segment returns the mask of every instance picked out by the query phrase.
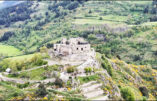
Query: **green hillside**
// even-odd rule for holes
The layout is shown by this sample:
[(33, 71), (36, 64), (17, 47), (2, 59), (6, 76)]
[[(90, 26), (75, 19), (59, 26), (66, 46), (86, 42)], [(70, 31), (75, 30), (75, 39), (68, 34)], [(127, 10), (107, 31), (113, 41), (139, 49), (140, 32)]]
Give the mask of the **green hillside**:
[[(18, 20), (14, 21), (15, 17), (11, 15), (8, 17), (13, 18), (13, 23), (9, 23), (9, 28), (14, 28), (13, 30), (14, 34), (7, 35), (9, 34), (4, 31), (3, 35), (4, 37), (6, 33), (7, 38), (3, 37), (0, 39), (7, 39), (0, 42), (2, 42), (16, 47), (22, 51), (26, 54), (34, 52), (38, 50), (41, 46), (46, 45), (51, 46), (51, 41), (55, 40), (61, 37), (69, 37), (74, 36), (72, 37), (80, 36), (88, 39), (93, 46), (99, 52), (107, 54), (109, 58), (118, 56), (129, 63), (144, 64), (151, 64), (156, 69), (156, 43), (156, 28), (157, 24), (155, 20), (150, 22), (150, 20), (157, 14), (152, 13), (153, 9), (153, 5), (152, 1), (128, 1), (124, 2), (118, 1), (115, 2), (111, 1), (99, 1), (77, 2), (78, 1), (72, 2), (67, 1), (55, 2), (43, 2), (29, 2), (20, 4), (18, 7), (19, 11), (13, 11), (10, 9), (7, 9), (5, 13), (8, 12), (11, 14), (14, 12), (15, 16), (17, 13)], [(101, 33), (105, 39), (105, 41), (100, 38), (96, 36)], [(30, 13), (21, 13), (19, 16), (20, 10), (26, 9), (25, 11)], [(23, 14), (27, 14), (28, 17), (25, 19)], [(7, 25), (2, 25), (1, 30)], [(11, 9), (15, 9), (17, 6), (16, 6)], [(23, 6), (28, 8), (22, 8)]]
[[(105, 92), (109, 92), (111, 99), (126, 100), (134, 101), (135, 100), (153, 100), (157, 99), (156, 87), (157, 82), (156, 78), (157, 74), (157, 8), (157, 0), (149, 1), (84, 1), (76, 0), (74, 1), (31, 1), (23, 2), (15, 6), (0, 10), (0, 73), (2, 75), (12, 79), (23, 79), (31, 82), (25, 82), (24, 84), (2, 81), (0, 84), (0, 100), (9, 99), (15, 100), (19, 99), (23, 100), (29, 97), (30, 100), (65, 100), (84, 100), (84, 97), (79, 89), (71, 90), (71, 81), (69, 81), (63, 85), (64, 83), (59, 80), (55, 83), (49, 83), (45, 84), (45, 89), (42, 84), (38, 87), (39, 83), (38, 80), (42, 81), (52, 79), (50, 74), (55, 71), (56, 80), (58, 75), (63, 71), (59, 70), (63, 67), (67, 67), (74, 72), (77, 66), (61, 65), (49, 65), (48, 61), (50, 58), (47, 53), (42, 54), (41, 50), (45, 48), (45, 51), (52, 48), (54, 43), (59, 42), (64, 37), (68, 38), (75, 37), (82, 37), (88, 41), (97, 53), (96, 55), (97, 61), (101, 68), (93, 70), (94, 76), (92, 73), (88, 73), (92, 67), (87, 67), (87, 76), (77, 78), (81, 84), (87, 83), (93, 81), (104, 84), (101, 88)], [(38, 99), (38, 90), (41, 86), (43, 93), (47, 90), (47, 94), (46, 98), (43, 96)], [(11, 74), (2, 73), (8, 68), (13, 69)], [(61, 91), (57, 90), (61, 85), (67, 89), (67, 91)], [(115, 96), (119, 91), (120, 96)], [(58, 62), (55, 63), (61, 63), (57, 56)], [(13, 87), (17, 92), (12, 91)], [(3, 94), (6, 90), (8, 94)], [(107, 70), (107, 74), (103, 72)], [(63, 96), (63, 98), (59, 98)]]

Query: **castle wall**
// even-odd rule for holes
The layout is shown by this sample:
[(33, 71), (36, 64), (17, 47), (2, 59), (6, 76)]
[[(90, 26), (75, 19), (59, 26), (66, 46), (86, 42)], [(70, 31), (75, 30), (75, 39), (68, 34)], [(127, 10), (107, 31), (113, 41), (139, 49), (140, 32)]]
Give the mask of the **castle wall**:
[(86, 44), (84, 45), (78, 45), (74, 46), (73, 51), (71, 52), (76, 53), (86, 52), (90, 51), (90, 44)]
[[(91, 51), (90, 44), (88, 44), (84, 43), (84, 44), (80, 42), (83, 42), (83, 39), (77, 38), (78, 39), (74, 38), (72, 38), (68, 40), (64, 39), (63, 38), (61, 44), (54, 44), (54, 51), (55, 51), (59, 54), (65, 55), (76, 54), (86, 52), (87, 53)], [(66, 44), (66, 42), (69, 42), (69, 44)]]
[(85, 52), (89, 52), (90, 50), (90, 44), (78, 45), (73, 45), (59, 44), (54, 44), (54, 47), (55, 51), (56, 51), (61, 54), (73, 54)]

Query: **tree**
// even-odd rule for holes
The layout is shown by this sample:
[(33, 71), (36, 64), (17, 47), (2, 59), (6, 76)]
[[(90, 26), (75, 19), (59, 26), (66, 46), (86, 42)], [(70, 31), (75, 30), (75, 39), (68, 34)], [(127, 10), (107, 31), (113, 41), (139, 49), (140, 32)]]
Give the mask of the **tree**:
[(96, 40), (97, 39), (95, 35), (94, 34), (90, 34), (89, 36), (88, 34), (88, 39), (91, 40)]
[(43, 53), (47, 53), (48, 50), (46, 46), (44, 46), (40, 48), (40, 52)]
[(144, 13), (148, 13), (149, 11), (149, 6), (146, 6), (144, 9)]
[(12, 36), (16, 33), (10, 31), (9, 32), (5, 32), (4, 34), (0, 39), (0, 41), (6, 41)]
[(103, 18), (101, 17), (99, 17), (99, 20), (103, 20)]
[(70, 10), (72, 10), (78, 7), (79, 5), (80, 4), (76, 1), (75, 1), (71, 3), (66, 7)]
[(152, 10), (152, 14), (157, 14), (157, 0), (153, 0), (152, 5), (153, 6)]
[(45, 12), (45, 15), (48, 16), (50, 14), (47, 12)]
[(157, 51), (155, 51), (154, 54), (155, 55), (157, 56)]
[(89, 14), (93, 12), (90, 10), (89, 10), (88, 14), (89, 12)]

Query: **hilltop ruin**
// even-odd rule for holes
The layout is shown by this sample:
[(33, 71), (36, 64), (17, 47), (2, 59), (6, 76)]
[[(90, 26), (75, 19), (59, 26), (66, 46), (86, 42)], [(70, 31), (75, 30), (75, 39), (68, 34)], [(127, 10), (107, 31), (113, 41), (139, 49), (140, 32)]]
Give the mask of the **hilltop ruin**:
[(90, 44), (88, 44), (88, 42), (84, 40), (85, 39), (78, 37), (80, 38), (71, 38), (68, 40), (65, 38), (62, 39), (60, 43), (54, 44), (54, 51), (59, 54), (62, 55), (67, 56), (65, 55), (77, 54), (85, 52), (87, 52), (91, 51)]
[(56, 56), (62, 56), (62, 59), (75, 60), (86, 60), (92, 57), (95, 57), (95, 53), (94, 49), (92, 49), (89, 43), (82, 38), (78, 37), (79, 38), (72, 38), (68, 39), (64, 38), (58, 43), (54, 44), (54, 45), (53, 49)]

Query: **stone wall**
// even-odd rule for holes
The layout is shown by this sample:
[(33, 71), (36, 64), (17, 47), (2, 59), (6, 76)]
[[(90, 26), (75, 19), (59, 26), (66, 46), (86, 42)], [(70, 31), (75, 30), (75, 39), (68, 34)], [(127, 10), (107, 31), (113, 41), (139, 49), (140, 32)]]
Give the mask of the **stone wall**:
[(78, 45), (74, 45), (60, 44), (54, 44), (54, 50), (60, 54), (65, 55), (75, 54), (80, 53), (92, 51), (90, 49), (90, 44)]

